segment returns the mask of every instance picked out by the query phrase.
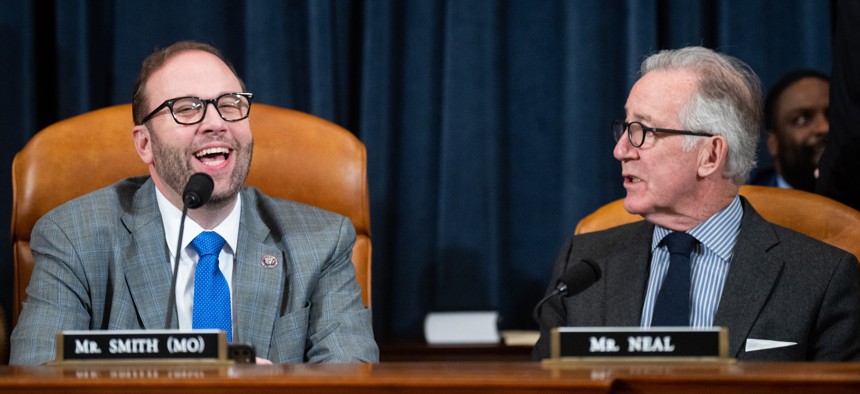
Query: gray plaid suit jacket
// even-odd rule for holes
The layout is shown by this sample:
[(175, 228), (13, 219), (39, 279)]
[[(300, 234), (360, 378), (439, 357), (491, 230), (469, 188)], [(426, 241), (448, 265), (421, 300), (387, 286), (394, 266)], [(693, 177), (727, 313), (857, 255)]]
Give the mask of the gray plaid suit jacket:
[[(31, 244), (35, 265), (23, 310), (12, 335), (10, 364), (40, 364), (55, 359), (55, 333), (60, 330), (115, 329), (163, 329), (172, 275), (172, 269), (153, 183), (148, 177), (130, 178), (62, 205), (41, 218), (34, 227)], [(351, 222), (345, 217), (299, 203), (270, 198), (252, 187), (242, 189), (242, 209), (233, 278), (233, 306), (236, 329), (234, 341), (254, 345), (258, 356), (280, 363), (321, 362), (378, 362), (378, 349), (373, 336), (370, 310), (363, 306), (351, 259), (355, 235)], [(279, 263), (275, 268), (263, 267), (262, 256), (275, 256)], [(178, 325), (174, 310), (173, 329)]]
[[(786, 228), (766, 222), (742, 196), (744, 212), (730, 267), (713, 325), (729, 328), (729, 356), (742, 360), (795, 361), (816, 360), (860, 360), (860, 267), (856, 258), (849, 253)], [(654, 225), (643, 221), (601, 231), (575, 236), (564, 247), (555, 264), (550, 289), (554, 289), (558, 277), (574, 264), (584, 259), (592, 260), (600, 266), (603, 275), (600, 280), (580, 294), (562, 299), (555, 297), (542, 307), (541, 320), (542, 327), (575, 326), (639, 326), (649, 273), (650, 249)], [(763, 350), (747, 351), (745, 345), (748, 339), (770, 340), (796, 343), (796, 345)], [(549, 357), (549, 334), (544, 330), (533, 352), (533, 359)]]

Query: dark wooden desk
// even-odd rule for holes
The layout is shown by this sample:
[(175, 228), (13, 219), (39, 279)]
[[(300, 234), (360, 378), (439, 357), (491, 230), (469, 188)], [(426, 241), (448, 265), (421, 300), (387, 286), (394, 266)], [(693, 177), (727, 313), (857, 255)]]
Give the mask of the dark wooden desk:
[(860, 392), (860, 363), (712, 363), (706, 364), (678, 363), (593, 363), (562, 366), (550, 366), (529, 362), (406, 362), (369, 365), (209, 366), (201, 365), (145, 366), (0, 367), (0, 393), (147, 393), (216, 394), (232, 392), (253, 393), (396, 393), (551, 393), (686, 393), (697, 392), (732, 393), (794, 393), (809, 392), (833, 394)]
[(507, 346), (503, 344), (481, 345), (432, 345), (422, 342), (387, 341), (379, 343), (380, 361), (384, 363), (393, 362), (460, 361), (515, 361), (526, 362), (531, 361), (532, 346)]

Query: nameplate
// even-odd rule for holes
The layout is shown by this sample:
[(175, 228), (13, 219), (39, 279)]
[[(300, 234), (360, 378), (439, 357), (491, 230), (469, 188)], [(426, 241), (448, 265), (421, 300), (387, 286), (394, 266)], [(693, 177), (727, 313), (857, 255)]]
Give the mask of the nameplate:
[(662, 327), (645, 329), (632, 327), (560, 327), (552, 330), (550, 340), (551, 360), (606, 359), (662, 359), (715, 360), (728, 358), (728, 332), (726, 328), (718, 327), (703, 329), (695, 329), (688, 327)]
[(92, 331), (63, 331), (58, 333), (56, 337), (57, 354), (54, 362), (111, 361), (144, 361), (167, 360), (228, 362), (226, 332), (218, 330), (194, 330), (190, 331), (170, 330), (94, 330)]

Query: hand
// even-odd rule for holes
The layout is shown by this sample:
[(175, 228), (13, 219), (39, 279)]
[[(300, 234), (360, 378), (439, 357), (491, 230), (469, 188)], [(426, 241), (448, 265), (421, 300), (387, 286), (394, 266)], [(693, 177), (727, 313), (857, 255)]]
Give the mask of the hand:
[(256, 357), (256, 364), (259, 365), (273, 365), (272, 361), (270, 361), (270, 360), (258, 357)]

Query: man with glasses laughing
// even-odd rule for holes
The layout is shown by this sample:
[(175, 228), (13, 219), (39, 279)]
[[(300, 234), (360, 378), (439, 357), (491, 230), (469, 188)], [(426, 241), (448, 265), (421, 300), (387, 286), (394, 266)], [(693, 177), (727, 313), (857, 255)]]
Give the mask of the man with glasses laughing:
[[(35, 265), (23, 310), (12, 337), (11, 364), (41, 364), (55, 359), (55, 334), (62, 330), (112, 329), (162, 329), (167, 320), (174, 329), (212, 328), (224, 330), (229, 341), (252, 345), (261, 363), (340, 362), (378, 362), (378, 350), (373, 337), (370, 311), (363, 306), (351, 259), (355, 235), (353, 224), (346, 217), (304, 205), (268, 197), (255, 188), (243, 186), (251, 164), (253, 141), (249, 120), (253, 98), (230, 65), (214, 47), (196, 42), (180, 42), (150, 55), (143, 63), (133, 94), (133, 141), (140, 158), (148, 167), (150, 176), (127, 179), (63, 205), (39, 219), (30, 238)], [(193, 173), (208, 173), (215, 185), (210, 200), (201, 207), (189, 210), (181, 246), (175, 251), (184, 204), (183, 192)], [(168, 311), (166, 287), (176, 278), (176, 311)], [(180, 262), (174, 275), (171, 264), (178, 253)]]
[(538, 320), (543, 330), (532, 355), (537, 359), (549, 357), (549, 328), (563, 326), (643, 326), (728, 327), (730, 357), (745, 360), (801, 361), (806, 360), (860, 360), (860, 267), (854, 255), (764, 220), (738, 192), (754, 164), (761, 114), (759, 80), (743, 62), (702, 47), (658, 52), (643, 61), (640, 78), (632, 87), (625, 106), (626, 119), (613, 122), (614, 156), (621, 164), (621, 177), (627, 193), (623, 205), (628, 212), (643, 216), (645, 220), (597, 232), (574, 236), (564, 247), (555, 264), (548, 294), (555, 290), (559, 278), (582, 260), (593, 262), (603, 272), (597, 282), (575, 296), (549, 298)]

